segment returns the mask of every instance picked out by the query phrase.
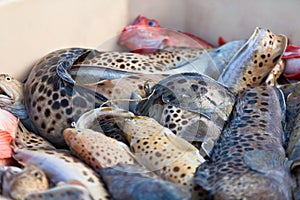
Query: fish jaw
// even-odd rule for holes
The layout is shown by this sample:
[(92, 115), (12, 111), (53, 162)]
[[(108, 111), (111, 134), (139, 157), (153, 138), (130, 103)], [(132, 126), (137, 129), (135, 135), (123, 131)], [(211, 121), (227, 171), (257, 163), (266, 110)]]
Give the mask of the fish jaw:
[(0, 96), (1, 100), (6, 101), (13, 101), (21, 103), (23, 102), (23, 84), (11, 76), (7, 74), (0, 74)]
[(259, 85), (263, 80), (271, 71), (280, 59), (284, 52), (287, 44), (287, 40), (286, 36), (282, 35), (275, 35), (269, 29), (256, 28), (254, 32), (243, 47), (239, 50), (231, 60), (221, 75), (219, 81), (230, 88), (234, 93), (236, 93), (249, 87), (254, 87)]

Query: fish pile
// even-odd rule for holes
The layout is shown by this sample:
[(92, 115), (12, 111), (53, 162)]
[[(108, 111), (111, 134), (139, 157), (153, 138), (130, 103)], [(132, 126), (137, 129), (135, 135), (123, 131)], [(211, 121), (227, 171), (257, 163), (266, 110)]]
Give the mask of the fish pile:
[(139, 15), (132, 24), (124, 28), (118, 42), (132, 50), (127, 52), (105, 51), (83, 48), (69, 48), (57, 50), (49, 53), (36, 62), (24, 83), (7, 74), (0, 74), (0, 154), (1, 164), (0, 169), (1, 199), (47, 200), (62, 199), (102, 200), (109, 199), (158, 199), (192, 200), (221, 199), (300, 199), (300, 135), (299, 131), (300, 89), (299, 83), (285, 75), (291, 66), (288, 55), (297, 56), (297, 46), (288, 45), (286, 36), (274, 33), (267, 29), (257, 27), (248, 39), (224, 42), (218, 48), (192, 34), (173, 31), (162, 27), (155, 21)]

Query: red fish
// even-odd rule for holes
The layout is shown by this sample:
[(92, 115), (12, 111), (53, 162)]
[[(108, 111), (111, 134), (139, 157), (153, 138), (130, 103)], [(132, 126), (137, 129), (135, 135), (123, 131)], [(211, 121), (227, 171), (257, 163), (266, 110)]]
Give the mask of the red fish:
[(10, 146), (11, 141), (14, 137), (15, 138), (17, 127), (18, 119), (13, 115), (9, 112), (5, 110), (1, 109), (0, 110), (0, 166), (7, 163), (7, 159), (10, 159), (12, 156), (12, 150)]
[(155, 50), (164, 48), (168, 46), (182, 46), (196, 48), (211, 48), (215, 47), (211, 44), (192, 34), (173, 30), (161, 27), (157, 21), (153, 19), (149, 19), (141, 15), (139, 15), (134, 21), (131, 25), (125, 27), (122, 32), (118, 41), (119, 45), (125, 46), (132, 51), (138, 53), (145, 53), (155, 51)]
[(282, 58), (285, 60), (285, 65), (284, 76), (287, 78), (291, 79), (300, 80), (300, 46), (292, 45), (288, 45), (284, 54)]

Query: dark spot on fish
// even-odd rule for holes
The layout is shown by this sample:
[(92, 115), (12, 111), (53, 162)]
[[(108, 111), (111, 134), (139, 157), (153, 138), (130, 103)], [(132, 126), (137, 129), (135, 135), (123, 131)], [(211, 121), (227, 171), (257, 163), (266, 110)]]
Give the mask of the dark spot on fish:
[(187, 80), (185, 79), (179, 79), (177, 82), (180, 84), (187, 82)]
[(196, 92), (198, 89), (198, 85), (193, 84), (190, 86), (193, 91)]
[(243, 81), (246, 81), (247, 80), (246, 77), (242, 77)]
[(69, 103), (67, 99), (63, 99), (62, 101), (61, 99), (61, 105), (62, 107), (66, 107), (70, 104)]
[(47, 108), (44, 112), (45, 117), (49, 117), (50, 115), (50, 110)]
[(68, 115), (72, 114), (72, 108), (68, 108), (67, 110), (66, 108), (66, 114)]
[(52, 96), (52, 98), (54, 101), (58, 99), (59, 97), (60, 96), (56, 93), (55, 92)]
[(207, 83), (203, 80), (199, 80), (198, 82), (200, 85), (207, 86)]
[(74, 90), (73, 92), (73, 87), (72, 87), (68, 85), (65, 86), (66, 94), (69, 96), (73, 96)]
[(60, 103), (57, 101), (55, 101), (52, 105), (52, 109), (58, 110), (60, 107)]
[(46, 75), (45, 75), (41, 78), (41, 82), (45, 82), (47, 80), (48, 76)]
[(176, 124), (172, 123), (170, 125), (169, 123), (169, 128), (172, 129), (176, 127)]
[(40, 102), (45, 100), (45, 97), (44, 96), (40, 96), (37, 98), (37, 102)]
[(55, 117), (57, 118), (55, 119), (61, 119), (61, 114), (60, 113), (56, 113)]
[(173, 168), (174, 173), (175, 172), (177, 172), (181, 169), (180, 168), (176, 166), (176, 167)]
[(242, 115), (241, 120), (249, 120), (251, 118), (248, 116), (243, 116)]
[(263, 96), (267, 96), (268, 98), (269, 94), (268, 93), (262, 92), (261, 95)]
[(260, 62), (258, 66), (261, 67), (263, 66), (263, 62)]
[(31, 88), (31, 94), (33, 95), (36, 90), (37, 84), (38, 86), (37, 82), (33, 84)]
[(267, 58), (266, 57), (265, 54), (262, 54), (261, 57), (263, 59)]
[(38, 90), (41, 94), (42, 90), (43, 92), (44, 86), (45, 85), (41, 85)]
[(254, 60), (254, 64), (257, 64), (257, 60)]
[(52, 90), (50, 88), (47, 92), (47, 96), (50, 97), (52, 93)]
[(205, 94), (209, 91), (204, 87), (201, 87), (200, 90), (200, 94), (204, 95)]
[(250, 92), (246, 94), (246, 96), (251, 97), (253, 97), (257, 95), (257, 93)]
[(254, 83), (256, 81), (256, 77), (253, 77), (252, 80)]
[(66, 96), (66, 91), (65, 90), (61, 90), (60, 93), (60, 94), (62, 97)]
[(263, 112), (268, 112), (268, 109), (264, 108), (259, 109)]
[(261, 105), (267, 106), (270, 105), (266, 102), (261, 102)]
[(251, 100), (250, 101), (249, 99), (248, 104), (256, 104), (257, 102), (257, 100), (253, 99)]
[(159, 152), (157, 152), (155, 153), (156, 157), (161, 157), (163, 155)]
[(244, 112), (246, 113), (250, 113), (254, 111), (251, 109), (245, 109)]
[(165, 122), (169, 122), (170, 120), (170, 115), (167, 115)]

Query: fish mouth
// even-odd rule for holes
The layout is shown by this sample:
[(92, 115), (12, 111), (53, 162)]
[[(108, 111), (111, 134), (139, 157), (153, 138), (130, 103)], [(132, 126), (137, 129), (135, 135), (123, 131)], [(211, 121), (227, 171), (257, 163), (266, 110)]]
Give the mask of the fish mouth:
[(11, 100), (12, 98), (12, 94), (11, 94), (1, 86), (0, 87), (0, 97), (1, 101), (3, 98), (4, 100), (7, 99)]

